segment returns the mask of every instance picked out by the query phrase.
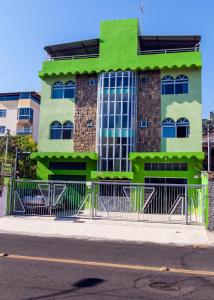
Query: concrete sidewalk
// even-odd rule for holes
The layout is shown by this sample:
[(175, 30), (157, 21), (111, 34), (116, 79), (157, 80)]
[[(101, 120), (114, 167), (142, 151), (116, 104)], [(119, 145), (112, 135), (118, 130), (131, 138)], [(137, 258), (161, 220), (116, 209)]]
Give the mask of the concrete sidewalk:
[(58, 219), (54, 217), (22, 216), (6, 216), (1, 218), (0, 219), (0, 233), (20, 234), (34, 236), (78, 238), (100, 240), (128, 241), (133, 242), (149, 242), (161, 244), (194, 245), (214, 246), (214, 234), (207, 231), (204, 227), (200, 226), (173, 224), (147, 223), (135, 222), (102, 220), (72, 219)]

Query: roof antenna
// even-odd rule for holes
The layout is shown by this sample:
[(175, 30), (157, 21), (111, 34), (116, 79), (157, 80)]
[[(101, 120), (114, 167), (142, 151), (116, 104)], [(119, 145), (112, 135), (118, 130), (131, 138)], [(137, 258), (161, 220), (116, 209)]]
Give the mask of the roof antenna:
[[(140, 11), (142, 16), (141, 17), (143, 20), (144, 9), (143, 5), (142, 0), (138, 0), (139, 5), (140, 7)], [(140, 34), (142, 34), (142, 22), (143, 21), (139, 20), (139, 25), (140, 29), (139, 27)]]

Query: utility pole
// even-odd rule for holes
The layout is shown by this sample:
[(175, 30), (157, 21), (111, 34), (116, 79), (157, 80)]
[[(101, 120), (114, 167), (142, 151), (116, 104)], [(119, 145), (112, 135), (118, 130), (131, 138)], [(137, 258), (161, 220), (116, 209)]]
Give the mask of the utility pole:
[(210, 167), (210, 153), (211, 155), (210, 150), (210, 124), (208, 120), (207, 129), (207, 138), (208, 152), (208, 171), (209, 173), (211, 168)]

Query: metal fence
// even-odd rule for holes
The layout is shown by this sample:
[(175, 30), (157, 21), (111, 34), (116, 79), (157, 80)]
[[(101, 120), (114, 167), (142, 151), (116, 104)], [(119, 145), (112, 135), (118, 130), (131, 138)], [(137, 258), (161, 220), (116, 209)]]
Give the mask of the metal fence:
[(86, 217), (100, 219), (122, 220), (156, 222), (204, 224), (205, 208), (205, 198), (207, 191), (207, 186), (203, 185), (183, 185), (161, 184), (137, 184), (126, 182), (82, 182), (48, 181), (33, 181), (15, 180), (12, 185), (11, 194), (11, 206), (10, 208), (11, 214), (34, 215), (54, 215), (64, 217)]

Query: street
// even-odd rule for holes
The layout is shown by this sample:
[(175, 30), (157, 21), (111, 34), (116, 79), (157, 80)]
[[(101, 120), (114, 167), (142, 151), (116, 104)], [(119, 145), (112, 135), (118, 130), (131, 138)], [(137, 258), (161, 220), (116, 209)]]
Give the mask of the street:
[(9, 300), (20, 299), (24, 300), (55, 299), (159, 299), (196, 299), (205, 300), (214, 298), (214, 248), (196, 247), (191, 246), (183, 247), (150, 244), (124, 243), (73, 239), (51, 238), (32, 237), (17, 235), (0, 234), (0, 253), (7, 253), (8, 256), (0, 257), (0, 300)]

